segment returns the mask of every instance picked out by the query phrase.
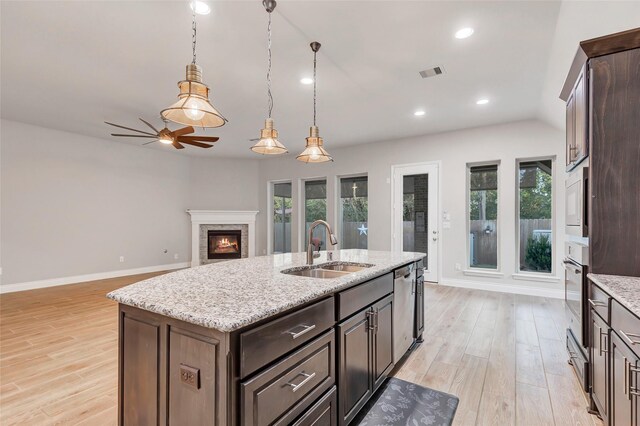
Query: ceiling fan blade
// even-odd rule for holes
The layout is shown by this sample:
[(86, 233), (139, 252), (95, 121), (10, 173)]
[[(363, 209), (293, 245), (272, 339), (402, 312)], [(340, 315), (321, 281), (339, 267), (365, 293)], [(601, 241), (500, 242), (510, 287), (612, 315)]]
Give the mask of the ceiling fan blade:
[(195, 131), (193, 127), (192, 126), (188, 126), (183, 128), (182, 128), (171, 132), (174, 137), (180, 136), (192, 133)]
[(159, 130), (157, 129), (152, 125), (148, 122), (141, 118), (138, 119), (140, 120), (149, 127), (157, 133), (159, 133)]
[(128, 137), (147, 138), (157, 138), (157, 135), (148, 135), (150, 136), (144, 135), (138, 135), (120, 134), (112, 134), (114, 133), (110, 134), (113, 136), (122, 137)]
[(192, 141), (187, 141), (181, 140), (182, 143), (191, 145), (203, 148), (210, 148), (214, 146), (212, 145), (203, 143)]
[(221, 138), (217, 137), (199, 136), (180, 136), (179, 135), (178, 140), (183, 141), (192, 141), (211, 142), (215, 142), (219, 140)]
[(154, 140), (154, 141), (147, 142), (142, 144), (143, 146), (146, 145), (153, 143), (158, 142), (158, 140)]
[(184, 149), (185, 147), (176, 140), (174, 139), (173, 143), (171, 144), (177, 149)]
[(120, 128), (145, 134), (153, 136), (158, 136), (155, 134), (151, 133), (135, 129), (123, 126), (108, 122), (105, 121), (106, 124)]

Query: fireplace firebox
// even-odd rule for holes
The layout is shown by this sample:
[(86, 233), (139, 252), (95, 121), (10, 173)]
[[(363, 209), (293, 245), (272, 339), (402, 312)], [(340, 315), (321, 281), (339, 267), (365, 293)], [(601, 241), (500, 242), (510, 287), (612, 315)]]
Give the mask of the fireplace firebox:
[(241, 236), (241, 230), (208, 230), (208, 259), (237, 259), (242, 257)]

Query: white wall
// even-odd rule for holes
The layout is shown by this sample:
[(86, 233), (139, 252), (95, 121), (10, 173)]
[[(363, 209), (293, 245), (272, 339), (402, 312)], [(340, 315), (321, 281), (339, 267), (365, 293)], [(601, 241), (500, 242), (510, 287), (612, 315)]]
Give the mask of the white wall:
[[(555, 172), (555, 243), (554, 268), (558, 278), (562, 273), (560, 262), (562, 256), (564, 219), (564, 133), (539, 121), (520, 122), (399, 140), (393, 140), (332, 150), (330, 140), (325, 141), (326, 147), (336, 160), (332, 164), (309, 165), (297, 162), (293, 156), (266, 160), (260, 163), (260, 208), (258, 232), (258, 253), (265, 253), (267, 246), (267, 191), (268, 181), (293, 179), (294, 206), (293, 219), (293, 250), (299, 250), (298, 238), (301, 225), (299, 206), (300, 179), (326, 176), (328, 180), (328, 218), (331, 224), (336, 223), (335, 182), (337, 176), (361, 173), (369, 174), (369, 249), (389, 250), (391, 246), (391, 186), (387, 181), (391, 176), (391, 165), (433, 161), (441, 161), (441, 210), (451, 214), (451, 229), (441, 229), (441, 282), (473, 286), (487, 286), (501, 290), (516, 290), (526, 293), (562, 297), (562, 282), (541, 282), (514, 280), (512, 276), (516, 268), (515, 238), (516, 222), (516, 159), (540, 156), (557, 156), (557, 165)], [(455, 269), (455, 263), (466, 264), (466, 163), (500, 159), (499, 205), (502, 278), (467, 276)]]
[[(165, 151), (129, 145), (111, 140), (91, 138), (2, 119), (0, 132), (1, 168), (0, 260), (3, 285), (173, 264), (190, 261), (190, 219), (185, 209), (220, 209), (257, 210), (258, 161), (189, 157), (169, 148)], [(125, 263), (118, 262), (120, 255), (125, 257)]]

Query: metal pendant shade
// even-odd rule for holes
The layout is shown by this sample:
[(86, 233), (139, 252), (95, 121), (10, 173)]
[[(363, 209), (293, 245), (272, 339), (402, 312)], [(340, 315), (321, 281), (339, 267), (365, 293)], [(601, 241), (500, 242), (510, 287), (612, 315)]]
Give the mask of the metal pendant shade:
[(323, 140), (319, 135), (319, 130), (316, 124), (317, 79), (316, 75), (317, 65), (317, 53), (321, 46), (320, 42), (313, 42), (309, 45), (314, 53), (314, 67), (313, 80), (314, 88), (313, 109), (314, 113), (313, 120), (313, 125), (310, 129), (310, 136), (306, 138), (306, 146), (303, 152), (296, 157), (297, 160), (307, 163), (319, 163), (333, 161), (333, 159), (323, 147)]
[(178, 83), (179, 90), (178, 101), (167, 108), (161, 111), (161, 115), (166, 119), (176, 123), (206, 128), (214, 128), (223, 126), (227, 121), (217, 109), (213, 106), (209, 100), (209, 94), (210, 90), (208, 86), (202, 82), (202, 68), (196, 64), (196, 25), (195, 12), (194, 10), (192, 21), (192, 44), (193, 58), (192, 63), (186, 66), (186, 78)]
[(260, 137), (257, 143), (250, 148), (253, 152), (264, 155), (275, 155), (287, 153), (288, 151), (284, 145), (278, 139), (278, 132), (274, 127), (274, 123), (272, 118), (273, 98), (271, 91), (271, 66), (272, 62), (271, 47), (271, 15), (277, 4), (275, 0), (264, 0), (262, 3), (268, 14), (268, 24), (267, 31), (268, 35), (267, 48), (268, 58), (267, 81), (268, 113), (268, 117), (265, 121), (265, 127), (260, 132)]

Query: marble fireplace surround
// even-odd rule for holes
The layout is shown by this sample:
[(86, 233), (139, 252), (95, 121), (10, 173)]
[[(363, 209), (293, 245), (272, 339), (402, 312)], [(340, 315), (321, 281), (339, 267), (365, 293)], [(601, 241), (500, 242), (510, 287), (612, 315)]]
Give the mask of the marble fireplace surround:
[(207, 230), (223, 230), (238, 229), (242, 231), (242, 257), (255, 257), (255, 226), (257, 211), (238, 211), (204, 210), (186, 210), (191, 217), (192, 229), (192, 256), (191, 265), (192, 267), (224, 260), (209, 260), (207, 254)]

